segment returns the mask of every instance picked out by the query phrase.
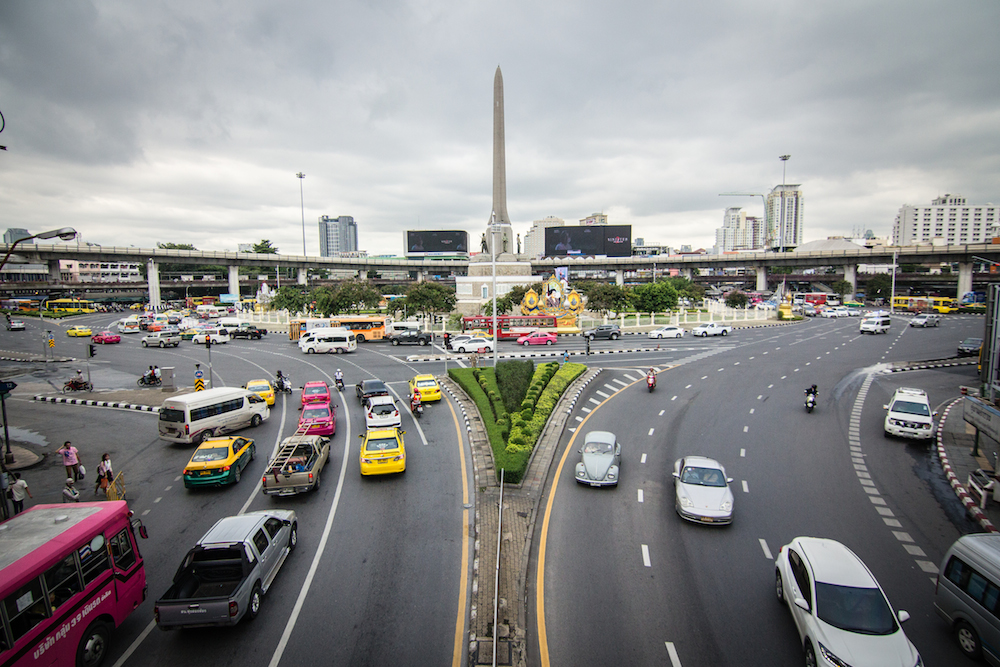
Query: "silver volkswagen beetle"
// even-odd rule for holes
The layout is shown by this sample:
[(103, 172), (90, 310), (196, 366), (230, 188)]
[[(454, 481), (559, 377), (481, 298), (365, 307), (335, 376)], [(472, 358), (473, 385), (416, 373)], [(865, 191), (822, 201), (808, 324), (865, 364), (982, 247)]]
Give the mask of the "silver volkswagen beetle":
[(720, 463), (710, 458), (698, 456), (689, 456), (675, 461), (673, 474), (675, 486), (675, 510), (681, 518), (698, 523), (729, 524), (733, 519), (733, 495), (728, 485), (733, 479), (727, 477), (725, 470)]
[(581, 460), (576, 466), (575, 478), (577, 482), (595, 487), (617, 485), (619, 478), (621, 459), (621, 446), (613, 433), (602, 431), (592, 431), (586, 435), (583, 447), (580, 451), (581, 455)]

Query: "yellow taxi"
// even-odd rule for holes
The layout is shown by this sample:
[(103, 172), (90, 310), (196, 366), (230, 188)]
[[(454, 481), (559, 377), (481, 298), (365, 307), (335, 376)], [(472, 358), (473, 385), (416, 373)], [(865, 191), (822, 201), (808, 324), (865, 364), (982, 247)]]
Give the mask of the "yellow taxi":
[(441, 400), (442, 395), (440, 386), (433, 375), (427, 374), (414, 376), (408, 383), (409, 392), (409, 396), (412, 396), (415, 390), (419, 390), (422, 402)]
[(255, 445), (252, 439), (236, 436), (207, 439), (196, 450), (183, 472), (184, 488), (191, 488), (207, 486), (220, 486), (239, 482), (242, 470), (255, 458)]
[(257, 394), (266, 401), (268, 406), (273, 406), (275, 403), (275, 389), (269, 380), (266, 379), (250, 380), (244, 387), (246, 389)]
[(91, 328), (83, 326), (77, 325), (79, 326), (73, 326), (68, 328), (66, 332), (67, 336), (74, 337), (88, 337), (92, 336), (92, 332)]
[(405, 471), (406, 459), (403, 436), (406, 432), (395, 427), (383, 429), (372, 429), (359, 436), (363, 440), (360, 452), (360, 471), (363, 476), (371, 475), (401, 473)]

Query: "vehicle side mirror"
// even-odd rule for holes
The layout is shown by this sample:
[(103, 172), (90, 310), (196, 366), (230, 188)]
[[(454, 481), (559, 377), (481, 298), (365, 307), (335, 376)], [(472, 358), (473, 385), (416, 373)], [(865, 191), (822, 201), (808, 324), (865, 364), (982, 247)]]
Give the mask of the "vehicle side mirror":
[(578, 449), (578, 453), (581, 453), (582, 455), (582, 448), (580, 449)]
[(680, 474), (677, 472), (673, 472), (672, 475), (673, 477), (678, 479), (680, 478)]
[(733, 483), (734, 479), (732, 478), (727, 478), (727, 483)]
[(897, 613), (897, 616), (900, 623), (905, 622), (911, 618), (907, 611), (903, 610), (899, 610)]
[(932, 415), (932, 417), (937, 417), (939, 413), (937, 412), (939, 411), (934, 411)]
[(362, 438), (364, 438), (364, 434), (360, 434), (356, 437), (364, 439)]
[(805, 611), (811, 611), (808, 602), (803, 598), (799, 597), (794, 597), (794, 604)]
[(405, 435), (406, 433), (407, 432), (402, 430), (398, 432), (401, 434), (399, 435)]
[(287, 526), (291, 525), (291, 521), (286, 519), (282, 521), (283, 525)]
[(884, 408), (882, 409), (888, 410), (889, 406), (888, 404), (884, 404), (882, 407)]

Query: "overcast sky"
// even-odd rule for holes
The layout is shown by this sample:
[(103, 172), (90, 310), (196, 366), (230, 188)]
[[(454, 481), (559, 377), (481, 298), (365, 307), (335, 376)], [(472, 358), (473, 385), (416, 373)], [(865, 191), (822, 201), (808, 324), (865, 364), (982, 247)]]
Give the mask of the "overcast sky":
[(352, 215), (358, 223), (360, 248), (374, 254), (402, 254), (405, 229), (465, 229), (477, 240), (491, 211), (493, 75), (498, 64), (504, 74), (508, 210), (516, 232), (524, 235), (533, 220), (553, 215), (572, 223), (601, 210), (648, 242), (710, 248), (728, 205), (762, 216), (761, 198), (719, 197), (723, 192), (767, 192), (782, 180), (781, 154), (789, 154), (786, 182), (803, 186), (805, 242), (866, 228), (885, 237), (901, 204), (926, 204), (943, 193), (961, 193), (973, 204), (1000, 201), (1000, 2), (993, 0), (922, 1), (776, 0), (682, 2), (578, 0), (293, 2), (183, 0), (103, 1), (3, 0), (0, 4), (0, 109), (7, 123), (0, 137), (0, 227), (24, 227), (34, 233), (70, 224), (94, 244), (151, 247), (158, 242), (193, 243), (198, 249), (223, 250), (267, 238), (286, 254), (302, 252), (301, 170), (307, 252), (318, 255), (318, 216)]

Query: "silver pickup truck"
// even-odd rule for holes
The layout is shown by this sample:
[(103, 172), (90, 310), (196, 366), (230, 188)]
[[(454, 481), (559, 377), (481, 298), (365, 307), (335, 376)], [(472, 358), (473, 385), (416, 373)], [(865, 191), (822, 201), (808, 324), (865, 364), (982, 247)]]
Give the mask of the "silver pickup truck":
[(329, 457), (330, 443), (328, 438), (315, 435), (306, 435), (304, 429), (300, 429), (296, 434), (283, 440), (265, 470), (262, 480), (262, 492), (266, 495), (287, 496), (320, 489), (322, 471)]
[(297, 543), (297, 520), (294, 510), (274, 510), (251, 512), (219, 520), (186, 555), (170, 587), (154, 605), (154, 617), (158, 626), (164, 630), (182, 628), (236, 625), (244, 616), (250, 621), (258, 615), (262, 600), (280, 568)]

